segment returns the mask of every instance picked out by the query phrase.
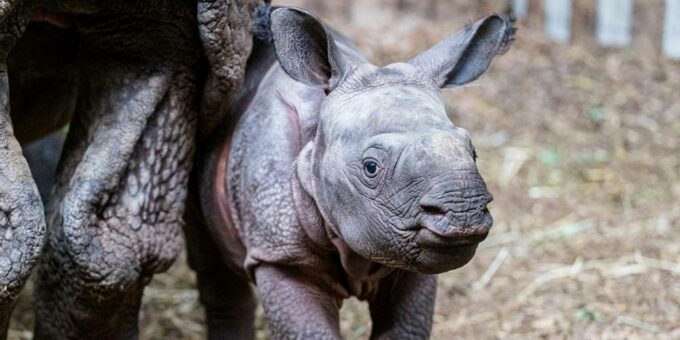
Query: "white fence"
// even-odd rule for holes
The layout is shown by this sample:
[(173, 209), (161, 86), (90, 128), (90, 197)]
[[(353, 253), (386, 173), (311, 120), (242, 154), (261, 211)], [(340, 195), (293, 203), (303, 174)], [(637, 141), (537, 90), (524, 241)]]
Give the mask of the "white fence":
[[(597, 0), (597, 18), (596, 33), (599, 43), (605, 46), (620, 47), (627, 46), (631, 40), (631, 31), (633, 24), (634, 11), (633, 0)], [(571, 37), (572, 9), (572, 0), (544, 0), (545, 22), (545, 34), (551, 38), (561, 42), (568, 42)], [(663, 34), (662, 43), (663, 53), (670, 58), (680, 60), (680, 0), (665, 0), (665, 13), (663, 23)], [(520, 19), (528, 14), (528, 0), (513, 0), (512, 5), (514, 14)]]

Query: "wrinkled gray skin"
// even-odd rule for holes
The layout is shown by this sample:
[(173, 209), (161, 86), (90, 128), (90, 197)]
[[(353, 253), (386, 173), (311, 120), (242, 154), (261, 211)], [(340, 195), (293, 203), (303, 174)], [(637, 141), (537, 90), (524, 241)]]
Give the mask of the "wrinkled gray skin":
[(506, 51), (515, 31), (511, 24), (497, 16), (489, 16), (460, 31), (410, 61), (379, 68), (368, 63), (346, 39), (328, 29), (315, 18), (299, 9), (281, 8), (270, 14), (274, 48), (278, 63), (272, 57), (272, 48), (258, 42), (250, 59), (243, 92), (230, 113), (239, 123), (227, 122), (201, 154), (197, 167), (196, 192), (202, 206), (190, 208), (187, 229), (190, 265), (197, 271), (202, 301), (206, 306), (211, 338), (252, 338), (254, 302), (248, 281), (255, 282), (274, 338), (339, 339), (338, 309), (343, 299), (354, 296), (368, 301), (373, 322), (372, 338), (423, 339), (430, 334), (436, 286), (436, 274), (461, 267), (473, 257), (478, 243), (485, 238), (493, 222), (486, 206), (492, 199), (475, 165), (475, 153), (467, 131), (449, 122), (439, 88), (466, 84), (482, 74), (496, 55)]
[[(220, 120), (242, 80), (246, 59), (251, 48), (251, 14), (262, 0), (0, 0), (0, 339), (4, 338), (14, 301), (43, 250), (37, 281), (36, 339), (129, 339), (137, 337), (137, 316), (143, 289), (154, 273), (163, 271), (172, 263), (180, 248), (186, 190), (196, 137), (203, 138)], [(52, 192), (44, 209), (20, 146), (72, 121)]]

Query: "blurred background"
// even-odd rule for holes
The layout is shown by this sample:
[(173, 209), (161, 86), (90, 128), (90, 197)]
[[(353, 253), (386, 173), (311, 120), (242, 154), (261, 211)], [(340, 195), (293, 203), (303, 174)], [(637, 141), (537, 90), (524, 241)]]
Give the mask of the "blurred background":
[[(665, 0), (634, 1), (630, 44), (620, 48), (602, 47), (597, 38), (597, 1), (573, 0), (567, 38), (548, 30), (544, 1), (530, 0), (524, 17), (518, 22), (519, 32), (511, 51), (496, 59), (484, 77), (468, 86), (444, 91), (451, 120), (470, 131), (478, 153), (480, 170), (496, 199), (489, 207), (495, 219), (494, 228), (469, 265), (440, 276), (433, 339), (469, 338), (680, 338), (680, 63), (664, 55), (662, 44)], [(468, 1), (434, 0), (354, 0), (350, 1), (284, 0), (274, 4), (305, 7), (354, 40), (367, 57), (378, 65), (407, 60), (468, 23), (492, 12), (506, 13), (510, 4), (503, 0)], [(182, 256), (167, 274), (157, 275), (144, 297), (141, 327), (141, 339), (204, 339), (206, 330), (193, 275)], [(350, 299), (342, 308), (342, 332), (347, 339), (366, 339), (371, 332), (366, 304)], [(9, 335), (13, 339), (31, 338), (32, 323), (31, 290), (28, 286), (17, 308)], [(261, 316), (258, 321), (258, 338), (269, 338)], [(548, 9), (553, 15), (565, 9)]]

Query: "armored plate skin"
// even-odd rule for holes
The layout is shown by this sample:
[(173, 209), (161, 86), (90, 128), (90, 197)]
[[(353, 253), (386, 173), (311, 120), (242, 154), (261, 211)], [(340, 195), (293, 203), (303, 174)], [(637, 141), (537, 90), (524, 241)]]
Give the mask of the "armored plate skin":
[[(0, 0), (0, 241), (0, 338), (4, 338), (15, 298), (40, 257), (37, 279), (36, 338), (58, 339), (71, 338), (128, 339), (137, 337), (137, 317), (143, 289), (154, 274), (165, 270), (174, 260), (181, 246), (181, 231), (189, 175), (196, 141), (205, 137), (221, 118), (241, 83), (252, 42), (251, 14), (265, 3), (261, 0)], [(20, 146), (69, 123), (69, 131), (56, 176), (56, 183), (44, 208)]]

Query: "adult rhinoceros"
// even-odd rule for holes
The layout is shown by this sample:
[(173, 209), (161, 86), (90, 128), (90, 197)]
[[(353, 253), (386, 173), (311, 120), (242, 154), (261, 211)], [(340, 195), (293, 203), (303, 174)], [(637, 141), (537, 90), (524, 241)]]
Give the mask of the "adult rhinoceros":
[[(37, 280), (36, 338), (71, 338), (128, 339), (137, 337), (137, 316), (143, 289), (154, 274), (166, 269), (178, 254), (187, 183), (196, 136), (210, 131), (221, 116), (240, 82), (251, 47), (251, 16), (266, 0), (0, 0), (0, 339), (5, 337), (14, 300), (43, 252)], [(45, 211), (20, 146), (69, 122), (70, 128), (57, 174), (56, 183)]]

